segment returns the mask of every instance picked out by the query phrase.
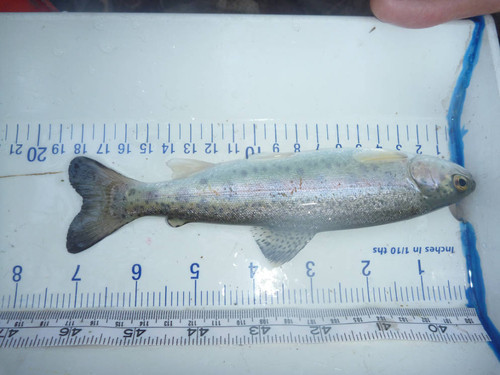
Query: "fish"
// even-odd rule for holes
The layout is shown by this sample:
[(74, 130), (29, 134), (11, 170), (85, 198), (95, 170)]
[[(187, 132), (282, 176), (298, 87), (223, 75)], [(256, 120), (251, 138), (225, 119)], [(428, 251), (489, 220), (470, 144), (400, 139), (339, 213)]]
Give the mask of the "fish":
[(425, 155), (410, 155), (403, 152), (380, 149), (325, 149), (296, 153), (257, 154), (248, 158), (214, 164), (190, 159), (172, 159), (167, 164), (172, 170), (173, 178), (164, 182), (146, 183), (125, 176), (90, 158), (78, 156), (69, 163), (69, 182), (83, 198), (81, 209), (70, 225), (67, 236), (67, 250), (71, 253), (78, 253), (89, 248), (128, 223), (145, 216), (164, 216), (172, 228), (195, 222), (251, 226), (252, 235), (263, 254), (272, 265), (279, 266), (291, 260), (320, 232), (358, 228), (386, 224), (416, 217), (455, 203), (474, 191), (476, 184), (471, 174), (461, 166), (441, 158)]

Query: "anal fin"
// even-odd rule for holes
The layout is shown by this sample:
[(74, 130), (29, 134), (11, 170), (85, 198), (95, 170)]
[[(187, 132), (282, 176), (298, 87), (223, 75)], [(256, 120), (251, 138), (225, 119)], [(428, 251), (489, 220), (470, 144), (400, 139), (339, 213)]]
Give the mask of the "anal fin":
[(295, 257), (314, 236), (315, 232), (301, 231), (297, 231), (264, 227), (253, 227), (252, 232), (253, 236), (265, 257), (272, 263), (277, 266), (279, 266)]
[(176, 228), (182, 226), (188, 222), (189, 221), (183, 220), (185, 219), (171, 218), (167, 218), (166, 220), (168, 224), (169, 225), (174, 228)]

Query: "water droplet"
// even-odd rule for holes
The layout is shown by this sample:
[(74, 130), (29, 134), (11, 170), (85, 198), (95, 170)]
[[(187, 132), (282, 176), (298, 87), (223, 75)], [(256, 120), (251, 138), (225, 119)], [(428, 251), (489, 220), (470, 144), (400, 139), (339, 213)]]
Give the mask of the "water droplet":
[(55, 56), (62, 56), (64, 53), (63, 49), (59, 48), (54, 48), (53, 51), (52, 51)]

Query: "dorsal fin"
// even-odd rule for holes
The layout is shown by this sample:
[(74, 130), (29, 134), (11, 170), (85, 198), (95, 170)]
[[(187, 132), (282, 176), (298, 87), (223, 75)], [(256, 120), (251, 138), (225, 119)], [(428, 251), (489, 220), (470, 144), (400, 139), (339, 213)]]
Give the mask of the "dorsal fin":
[(353, 155), (356, 160), (362, 163), (385, 162), (390, 162), (407, 159), (409, 157), (405, 153), (398, 151), (379, 149), (375, 149), (371, 150), (362, 150), (364, 151), (354, 153)]
[(283, 159), (288, 158), (296, 154), (297, 153), (291, 152), (287, 152), (275, 153), (268, 152), (264, 153), (260, 153), (251, 155), (249, 155), (249, 159), (254, 160), (268, 160)]
[(167, 162), (167, 166), (172, 170), (173, 174), (173, 179), (178, 179), (187, 177), (192, 175), (203, 170), (213, 167), (216, 164), (198, 160), (190, 159), (173, 159)]

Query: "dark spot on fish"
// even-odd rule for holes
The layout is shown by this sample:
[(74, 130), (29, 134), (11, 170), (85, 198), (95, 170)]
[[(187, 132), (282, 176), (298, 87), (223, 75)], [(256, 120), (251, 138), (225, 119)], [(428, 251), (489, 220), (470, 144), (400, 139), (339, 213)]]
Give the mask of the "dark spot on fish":
[(199, 184), (204, 185), (208, 184), (208, 182), (207, 178), (203, 178), (199, 180)]
[(297, 170), (297, 174), (301, 175), (305, 173), (304, 172), (303, 168), (298, 168)]
[(136, 190), (137, 189), (133, 188), (129, 190), (129, 195), (135, 195), (136, 194)]
[(241, 170), (241, 172), (240, 172), (243, 177), (246, 177), (248, 174), (247, 170)]

